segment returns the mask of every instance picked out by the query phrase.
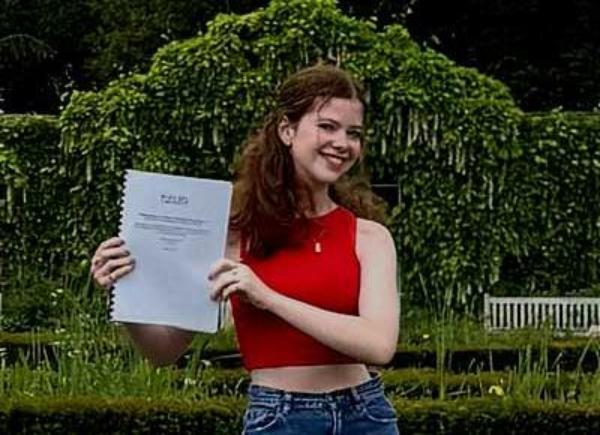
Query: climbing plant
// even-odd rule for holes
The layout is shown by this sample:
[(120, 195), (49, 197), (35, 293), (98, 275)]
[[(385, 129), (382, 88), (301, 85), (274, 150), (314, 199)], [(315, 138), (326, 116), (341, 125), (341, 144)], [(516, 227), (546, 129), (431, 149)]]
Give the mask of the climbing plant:
[[(374, 23), (345, 16), (332, 0), (272, 0), (268, 7), (245, 15), (218, 15), (201, 36), (164, 45), (154, 56), (146, 74), (126, 74), (99, 92), (75, 92), (60, 116), (57, 171), (51, 174), (60, 179), (61, 192), (69, 192), (59, 211), (60, 246), (69, 262), (88, 259), (98, 242), (117, 233), (124, 169), (131, 168), (200, 177), (231, 179), (231, 165), (249, 131), (255, 128), (272, 106), (273, 91), (290, 72), (319, 61), (335, 63), (351, 71), (366, 84), (370, 92), (367, 116), (367, 166), (373, 181), (399, 184), (401, 202), (391, 213), (389, 224), (398, 246), (401, 290), (415, 302), (430, 304), (433, 308), (458, 307), (473, 309), (481, 293), (497, 287), (503, 276), (509, 277), (508, 257), (521, 264), (536, 243), (536, 223), (514, 207), (539, 207), (541, 203), (531, 202), (535, 191), (548, 187), (540, 181), (529, 193), (514, 186), (529, 177), (528, 164), (546, 148), (528, 148), (528, 143), (539, 139), (544, 123), (528, 124), (503, 84), (457, 64), (440, 54), (414, 44), (405, 28), (394, 24), (379, 31)], [(17, 182), (4, 177), (14, 193), (19, 189)], [(579, 143), (576, 133), (568, 143)]]

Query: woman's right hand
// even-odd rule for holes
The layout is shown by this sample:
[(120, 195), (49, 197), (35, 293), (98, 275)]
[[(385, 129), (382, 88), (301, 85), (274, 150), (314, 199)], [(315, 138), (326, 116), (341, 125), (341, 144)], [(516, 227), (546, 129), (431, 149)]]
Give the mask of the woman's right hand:
[(112, 288), (115, 282), (120, 278), (133, 270), (135, 266), (135, 260), (131, 257), (130, 253), (125, 247), (124, 241), (117, 237), (113, 237), (102, 242), (98, 247), (92, 258), (90, 271), (96, 283), (107, 290)]

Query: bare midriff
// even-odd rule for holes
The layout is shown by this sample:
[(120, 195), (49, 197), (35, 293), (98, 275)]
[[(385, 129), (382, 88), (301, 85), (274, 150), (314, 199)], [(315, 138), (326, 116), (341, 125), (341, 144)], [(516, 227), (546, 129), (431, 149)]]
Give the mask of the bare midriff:
[(333, 364), (331, 365), (303, 366), (290, 366), (260, 369), (255, 369), (251, 371), (251, 383), (257, 385), (289, 391), (321, 393), (355, 386), (364, 382), (370, 378), (369, 372), (364, 364)]

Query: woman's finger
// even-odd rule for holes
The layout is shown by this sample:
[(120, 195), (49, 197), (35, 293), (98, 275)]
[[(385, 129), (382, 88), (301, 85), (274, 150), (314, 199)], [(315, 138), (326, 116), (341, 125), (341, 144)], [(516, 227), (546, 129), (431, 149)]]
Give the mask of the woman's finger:
[(99, 245), (98, 250), (103, 250), (108, 248), (117, 247), (123, 244), (124, 244), (124, 240), (118, 237), (113, 237), (104, 241)]
[(237, 262), (227, 259), (220, 259), (211, 266), (208, 273), (208, 279), (211, 280), (215, 279), (218, 275), (222, 273), (232, 269), (238, 266)]
[(104, 266), (111, 258), (118, 258), (130, 256), (130, 252), (125, 248), (113, 248), (105, 250), (99, 252), (92, 257), (91, 265), (90, 267), (92, 274), (100, 268)]
[(227, 287), (223, 290), (221, 298), (226, 301), (228, 300), (231, 294), (236, 292), (240, 292), (242, 291), (238, 283), (233, 283)]
[(105, 275), (117, 268), (126, 265), (131, 264), (135, 260), (129, 255), (125, 257), (114, 258), (107, 261), (100, 267), (97, 269), (96, 273), (100, 275)]
[(132, 270), (135, 265), (135, 260), (129, 256), (124, 258), (109, 260), (103, 266), (97, 269), (93, 272), (93, 276), (96, 282), (101, 286), (106, 287), (107, 283), (111, 286), (118, 278)]
[(211, 297), (214, 301), (218, 296), (224, 289), (233, 284), (238, 283), (239, 279), (234, 272), (234, 269), (226, 272), (222, 273), (210, 284), (211, 292)]
[(99, 281), (98, 281), (100, 285), (106, 289), (109, 289), (121, 278), (132, 271), (134, 268), (134, 264), (123, 266), (113, 271), (108, 274), (101, 277)]
[(116, 269), (111, 272), (111, 278), (114, 282), (118, 280), (129, 273), (134, 269), (135, 265), (134, 263), (131, 263)]
[(105, 263), (108, 259), (115, 258), (124, 257), (130, 255), (129, 249), (123, 246), (121, 247), (103, 249), (94, 255), (92, 263), (97, 265)]

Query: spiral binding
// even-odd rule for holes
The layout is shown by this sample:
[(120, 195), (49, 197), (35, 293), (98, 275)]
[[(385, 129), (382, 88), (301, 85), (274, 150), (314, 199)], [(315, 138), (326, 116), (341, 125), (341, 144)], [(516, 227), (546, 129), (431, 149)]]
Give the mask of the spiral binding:
[[(125, 197), (128, 186), (128, 178), (130, 175), (130, 169), (126, 169), (123, 178), (122, 187), (123, 185), (123, 190), (119, 198), (119, 222), (118, 231), (119, 237), (123, 234), (124, 204)], [(114, 312), (115, 294), (115, 285), (113, 284), (109, 291), (109, 295), (107, 303), (107, 307), (110, 319), (112, 320)]]

